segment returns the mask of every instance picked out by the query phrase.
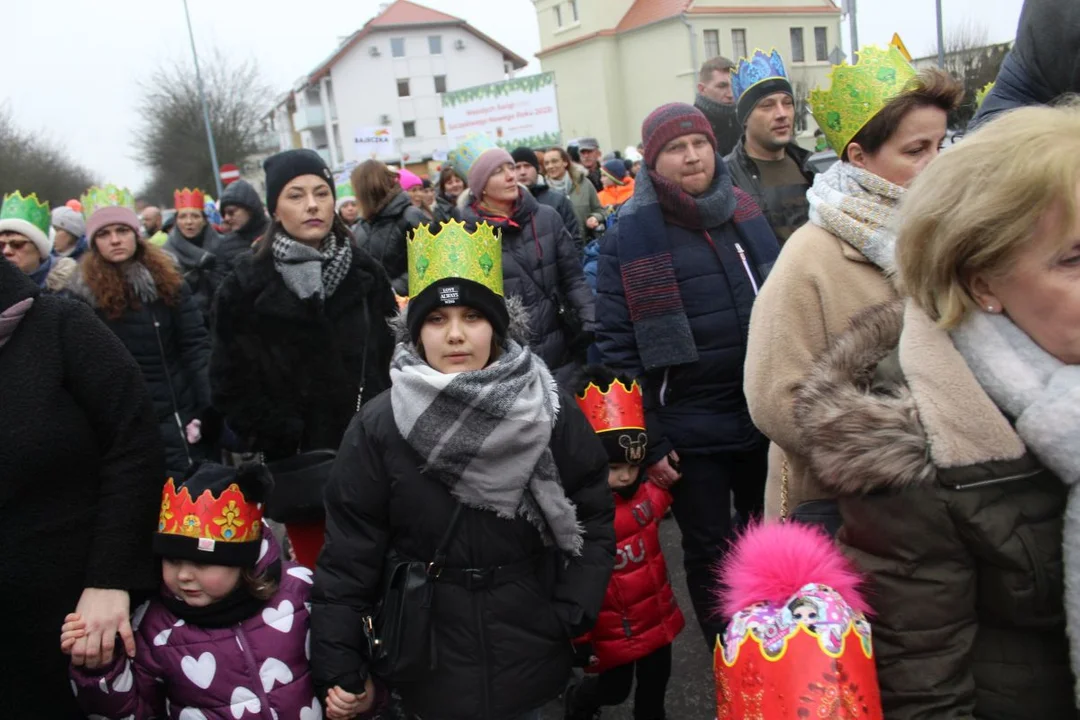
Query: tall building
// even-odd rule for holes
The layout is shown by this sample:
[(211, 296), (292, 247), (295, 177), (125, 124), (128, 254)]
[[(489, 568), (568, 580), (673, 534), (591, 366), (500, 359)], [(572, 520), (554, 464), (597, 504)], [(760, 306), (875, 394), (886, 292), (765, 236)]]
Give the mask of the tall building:
[[(784, 58), (799, 101), (815, 87), (826, 83), (830, 67), (829, 56), (841, 43), (840, 9), (830, 0), (714, 0), (533, 0), (538, 16), (541, 39), (540, 60), (544, 71), (555, 71), (560, 122), (563, 137), (595, 136), (605, 151), (639, 143), (641, 122), (655, 107), (671, 101), (694, 102), (699, 65), (720, 54), (735, 61), (759, 48), (766, 51), (776, 48)], [(813, 127), (807, 112), (804, 119)]]
[(459, 18), (404, 0), (396, 0), (341, 43), (325, 61), (299, 80), (290, 91), (279, 97), (269, 116), (271, 129), (277, 136), (281, 149), (300, 147), (316, 149), (333, 168), (368, 159), (360, 156), (353, 142), (358, 129), (389, 125), (393, 137), (390, 161), (417, 165), (449, 150), (442, 115), (441, 93), (503, 80), (527, 65), (527, 61)]

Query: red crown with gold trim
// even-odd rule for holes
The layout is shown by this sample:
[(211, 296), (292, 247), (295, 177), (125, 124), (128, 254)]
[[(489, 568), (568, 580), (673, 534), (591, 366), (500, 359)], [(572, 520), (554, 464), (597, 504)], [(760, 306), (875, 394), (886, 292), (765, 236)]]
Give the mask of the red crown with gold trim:
[(264, 512), (259, 504), (248, 501), (236, 483), (232, 483), (217, 497), (208, 489), (193, 500), (187, 487), (182, 487), (178, 493), (171, 477), (164, 486), (159, 517), (158, 533), (226, 543), (244, 543), (260, 540), (262, 531), (261, 522)]
[(178, 190), (174, 191), (174, 204), (177, 211), (184, 209), (196, 209), (203, 212), (205, 205), (204, 193), (197, 188), (193, 189), (184, 188), (183, 190)]
[(627, 429), (642, 430), (646, 429), (641, 386), (635, 381), (628, 386), (615, 378), (605, 393), (594, 383), (590, 383), (581, 395), (576, 396), (577, 403), (588, 419), (595, 432), (600, 433)]

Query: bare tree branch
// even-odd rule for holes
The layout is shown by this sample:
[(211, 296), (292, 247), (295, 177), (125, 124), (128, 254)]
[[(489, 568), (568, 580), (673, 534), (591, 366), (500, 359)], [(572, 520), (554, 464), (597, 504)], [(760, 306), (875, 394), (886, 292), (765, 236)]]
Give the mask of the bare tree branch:
[(70, 199), (79, 197), (85, 190), (96, 182), (94, 174), (71, 159), (60, 145), (41, 133), (22, 130), (15, 125), (10, 108), (6, 103), (0, 106), (0, 193), (5, 194), (18, 190), (27, 194), (33, 191), (41, 199), (49, 202), (52, 207), (57, 207)]

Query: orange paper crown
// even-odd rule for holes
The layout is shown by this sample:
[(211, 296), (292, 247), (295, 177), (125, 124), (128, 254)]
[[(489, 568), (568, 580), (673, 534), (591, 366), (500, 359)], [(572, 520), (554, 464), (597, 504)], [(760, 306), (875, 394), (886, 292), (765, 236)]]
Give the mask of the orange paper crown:
[(216, 498), (208, 488), (193, 501), (187, 487), (181, 487), (180, 492), (176, 491), (174, 481), (170, 478), (164, 486), (159, 517), (158, 533), (166, 535), (175, 535), (203, 540), (228, 543), (240, 543), (258, 541), (261, 537), (261, 522), (263, 515), (261, 506), (246, 499), (237, 484), (233, 483)]
[(585, 414), (594, 430), (599, 433), (617, 430), (645, 430), (645, 420), (641, 388), (639, 384), (635, 381), (628, 387), (616, 378), (605, 393), (594, 383), (589, 383), (583, 394), (576, 397), (579, 406)]
[(205, 206), (204, 193), (197, 188), (192, 190), (187, 188), (174, 191), (174, 199), (175, 209), (178, 211), (182, 209), (196, 209), (202, 212)]

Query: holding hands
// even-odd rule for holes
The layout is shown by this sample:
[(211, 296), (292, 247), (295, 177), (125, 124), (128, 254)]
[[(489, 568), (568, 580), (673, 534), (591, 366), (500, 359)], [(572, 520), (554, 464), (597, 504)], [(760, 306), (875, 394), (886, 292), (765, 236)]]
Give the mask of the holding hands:
[(73, 666), (84, 666), (89, 669), (97, 669), (112, 662), (118, 633), (127, 657), (134, 657), (136, 649), (135, 640), (129, 618), (129, 594), (122, 590), (87, 588), (83, 592), (75, 612), (65, 618), (61, 636), (61, 651), (71, 656)]
[(348, 720), (371, 710), (374, 704), (375, 699), (374, 682), (370, 676), (365, 682), (364, 693), (355, 694), (344, 691), (340, 686), (336, 686), (328, 692), (326, 703), (328, 720)]

